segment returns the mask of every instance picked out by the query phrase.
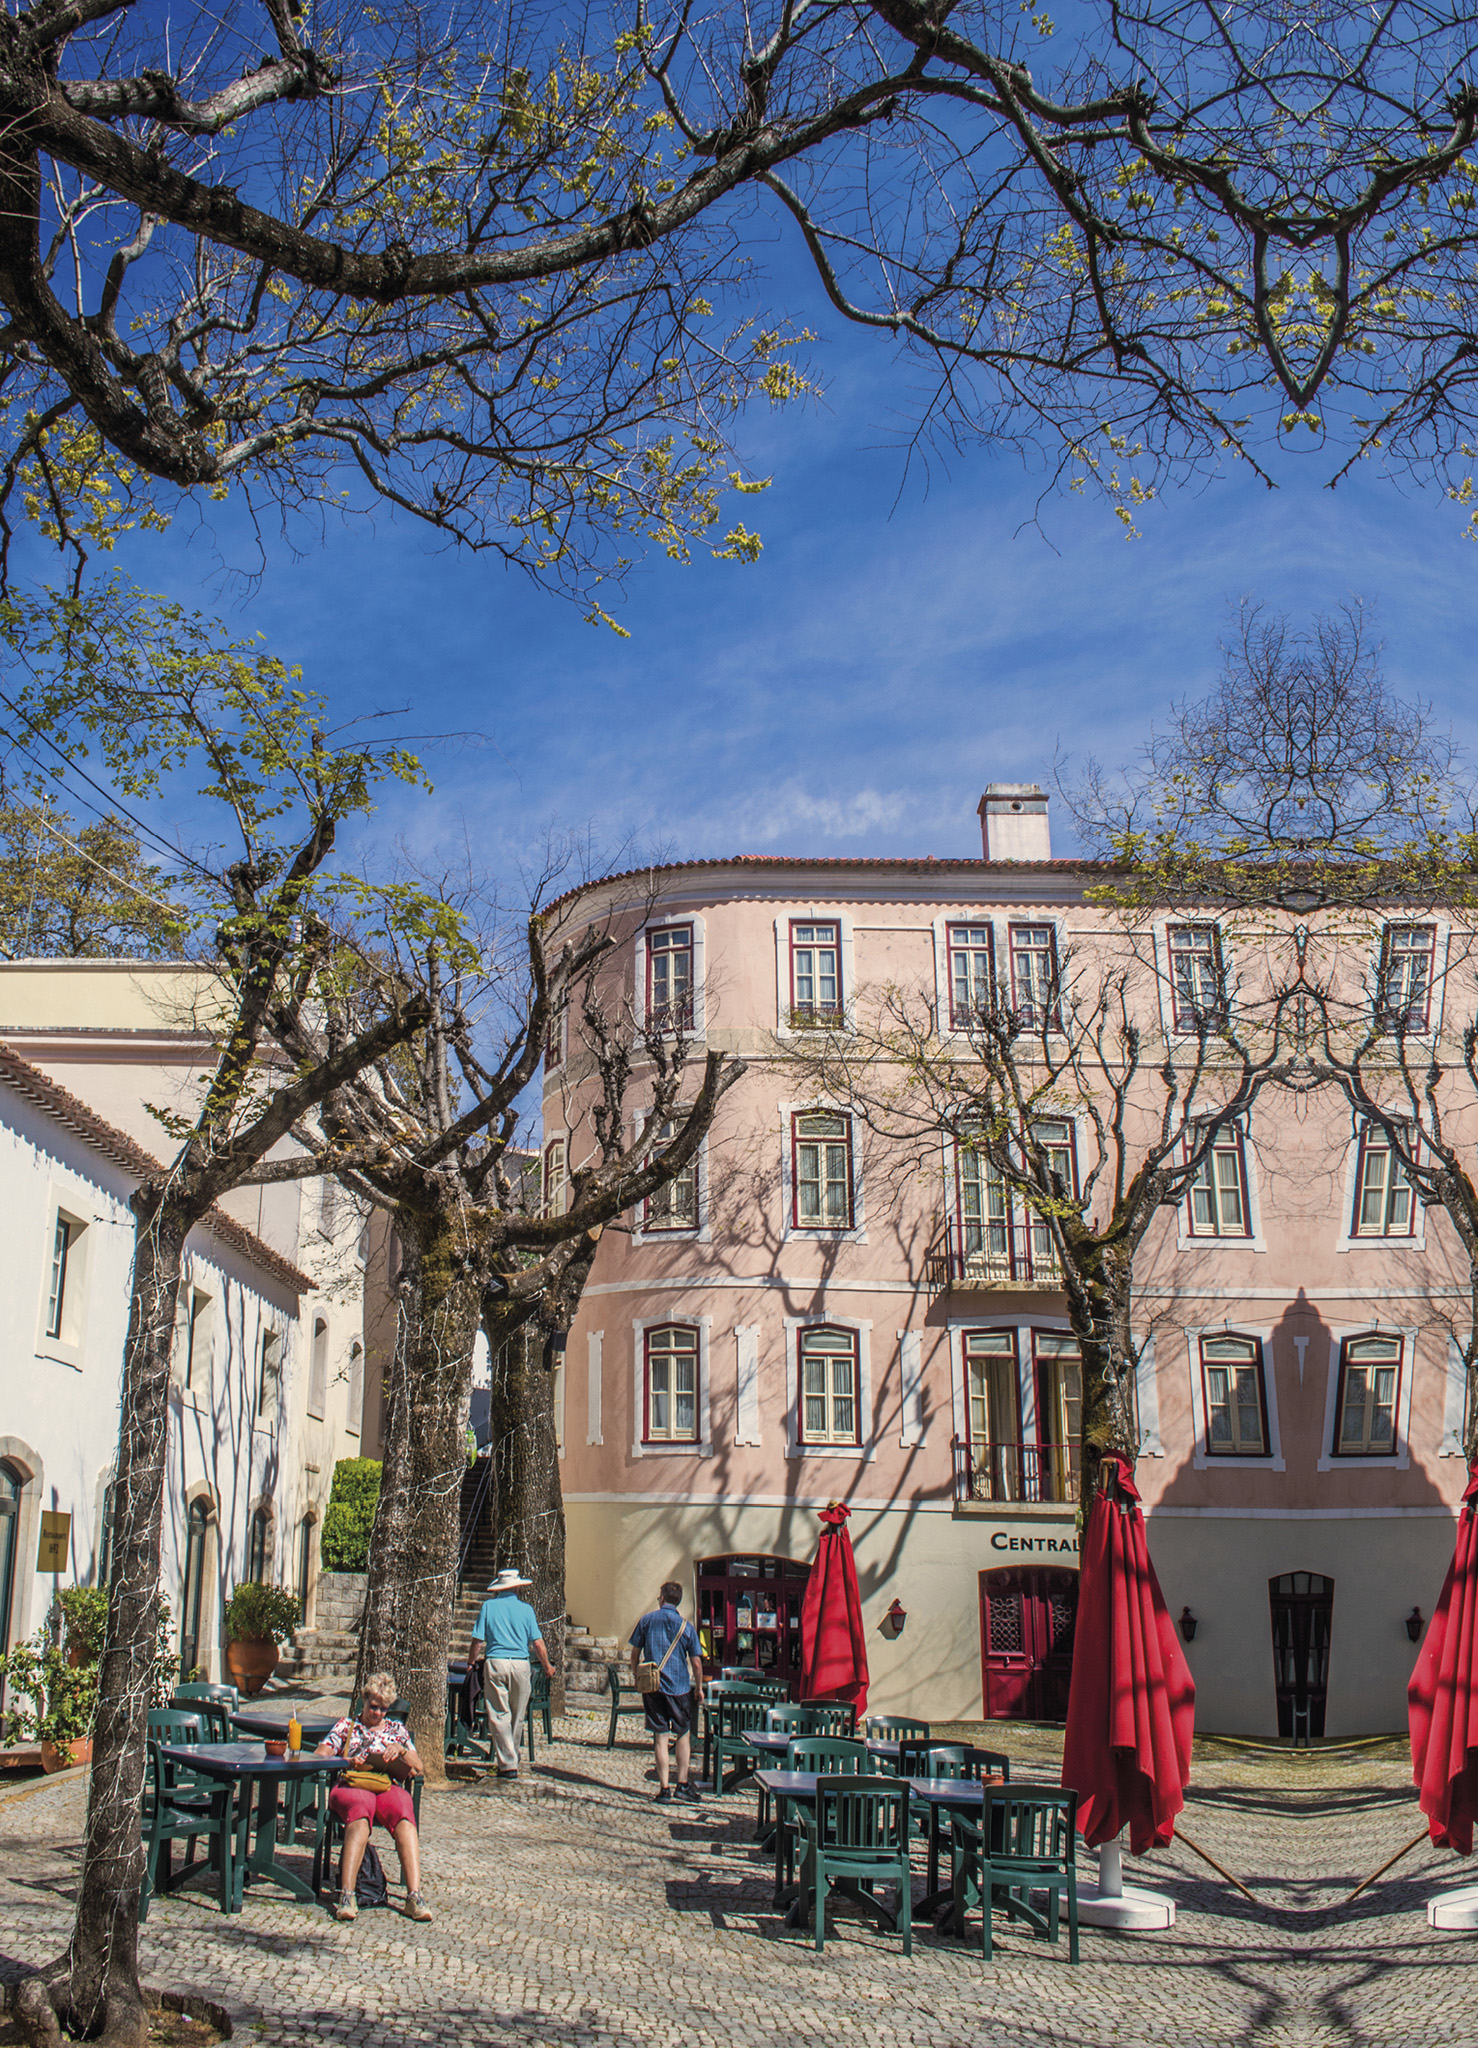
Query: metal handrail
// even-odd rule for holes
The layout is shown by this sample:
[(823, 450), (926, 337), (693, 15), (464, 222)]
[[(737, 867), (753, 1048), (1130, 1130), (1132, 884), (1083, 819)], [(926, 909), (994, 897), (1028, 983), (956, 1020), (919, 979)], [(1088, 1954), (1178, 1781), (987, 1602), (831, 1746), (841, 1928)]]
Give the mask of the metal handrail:
[(483, 1469), (470, 1508), (465, 1516), (460, 1540), (456, 1576), (457, 1586), (460, 1592), (464, 1577), (468, 1558), (492, 1485), (494, 1461), (491, 1455), (480, 1461)]

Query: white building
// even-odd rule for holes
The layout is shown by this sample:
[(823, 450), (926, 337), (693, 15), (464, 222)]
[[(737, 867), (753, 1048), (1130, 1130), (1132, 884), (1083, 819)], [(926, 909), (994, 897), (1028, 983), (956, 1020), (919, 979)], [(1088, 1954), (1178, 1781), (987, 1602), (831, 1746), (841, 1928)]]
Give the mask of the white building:
[[(132, 1190), (169, 1144), (155, 1111), (188, 1109), (209, 1054), (209, 1036), (183, 1012), (200, 1002), (202, 984), (194, 970), (94, 961), (48, 961), (0, 966), (0, 1200), (8, 1220), (0, 1313), (0, 1641), (10, 1645), (36, 1630), (57, 1587), (106, 1577), (106, 1498), (114, 1463), (133, 1248)], [(177, 1338), (163, 1540), (163, 1578), (184, 1666), (222, 1675), (221, 1604), (237, 1580), (254, 1577), (295, 1590), (311, 1624), (321, 1523), (338, 1457), (357, 1456), (365, 1385), (360, 1215), (334, 1185), (313, 1181), (237, 1192), (190, 1235)], [(55, 1574), (37, 1571), (43, 1510), (70, 1515), (67, 1568)]]

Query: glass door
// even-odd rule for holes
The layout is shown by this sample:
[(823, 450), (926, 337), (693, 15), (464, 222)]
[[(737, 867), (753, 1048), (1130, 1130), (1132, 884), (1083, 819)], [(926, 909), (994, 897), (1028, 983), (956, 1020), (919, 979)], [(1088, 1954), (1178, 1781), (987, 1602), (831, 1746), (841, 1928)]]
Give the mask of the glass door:
[[(16, 1469), (6, 1461), (0, 1461), (0, 1652), (9, 1649), (10, 1643), (19, 1537), (20, 1504), (24, 1483)], [(3, 1700), (3, 1681), (0, 1681), (0, 1700)]]
[(758, 1667), (762, 1673), (798, 1684), (802, 1666), (800, 1610), (810, 1566), (774, 1556), (752, 1555), (702, 1559), (697, 1566), (698, 1610), (697, 1623), (706, 1675), (716, 1677), (723, 1668)]
[(1039, 1500), (1069, 1502), (1078, 1499), (1082, 1389), (1081, 1358), (1076, 1340), (1067, 1335), (1038, 1331), (1033, 1336), (1035, 1362), (1040, 1481)]
[(1269, 1582), (1279, 1735), (1321, 1737), (1325, 1730), (1334, 1579), (1305, 1571), (1281, 1574)]

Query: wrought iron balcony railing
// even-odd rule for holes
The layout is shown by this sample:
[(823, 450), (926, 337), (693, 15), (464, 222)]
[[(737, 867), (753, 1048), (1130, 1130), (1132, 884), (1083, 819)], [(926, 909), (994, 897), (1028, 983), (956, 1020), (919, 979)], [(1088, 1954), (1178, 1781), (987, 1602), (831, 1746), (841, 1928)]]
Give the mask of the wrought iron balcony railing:
[(958, 1503), (1048, 1504), (1078, 1501), (1077, 1447), (1003, 1442), (967, 1443), (954, 1440), (954, 1495)]
[(926, 1255), (926, 1281), (930, 1292), (1042, 1289), (1057, 1290), (1062, 1285), (1060, 1264), (1048, 1224), (1039, 1218), (1024, 1217), (963, 1224), (951, 1222)]

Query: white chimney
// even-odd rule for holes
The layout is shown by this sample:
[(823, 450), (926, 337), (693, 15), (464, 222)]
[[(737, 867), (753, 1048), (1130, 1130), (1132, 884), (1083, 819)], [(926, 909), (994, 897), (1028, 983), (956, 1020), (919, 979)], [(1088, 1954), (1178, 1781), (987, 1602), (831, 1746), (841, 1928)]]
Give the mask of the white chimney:
[(1051, 859), (1050, 831), (1047, 794), (1036, 784), (995, 783), (987, 786), (978, 808), (981, 820), (984, 856), (987, 861), (1035, 861)]

